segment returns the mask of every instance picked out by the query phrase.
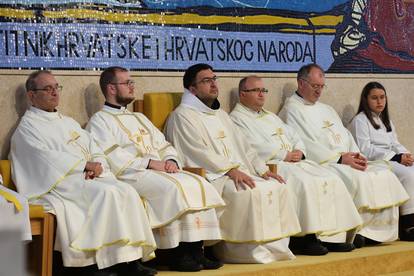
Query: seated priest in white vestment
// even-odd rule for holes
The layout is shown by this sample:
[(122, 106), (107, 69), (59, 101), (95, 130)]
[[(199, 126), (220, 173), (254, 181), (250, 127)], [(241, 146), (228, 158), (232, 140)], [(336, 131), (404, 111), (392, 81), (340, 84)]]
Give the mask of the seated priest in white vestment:
[(81, 128), (76, 121), (63, 115), (56, 110), (62, 88), (50, 71), (36, 71), (29, 76), (26, 82), (27, 95), (33, 105), (26, 111), (12, 137), (10, 157), (12, 164), (12, 177), (20, 194), (28, 198), (30, 203), (41, 204), (52, 213), (56, 215), (57, 225), (55, 249), (61, 252), (64, 266), (71, 267), (80, 274), (95, 275), (155, 275), (157, 270), (143, 266), (140, 261), (151, 258), (156, 245), (143, 205), (137, 192), (126, 183), (119, 181), (110, 171), (103, 152), (94, 141), (89, 133)]
[[(300, 238), (291, 237), (291, 249), (295, 249), (294, 240), (297, 244), (298, 253), (315, 255), (324, 253), (328, 250), (334, 252), (346, 252), (354, 249), (353, 242), (356, 231), (362, 222), (357, 210), (342, 180), (334, 173), (312, 161), (306, 159), (306, 149), (299, 135), (291, 128), (282, 122), (279, 117), (263, 108), (268, 91), (265, 87), (262, 79), (257, 76), (249, 76), (242, 79), (239, 84), (239, 102), (230, 114), (232, 120), (246, 137), (250, 144), (258, 153), (259, 157), (268, 164), (277, 164), (278, 172), (286, 181), (286, 185), (293, 196), (294, 203), (301, 227)], [(321, 246), (315, 235), (323, 241)]]
[(323, 70), (316, 64), (302, 66), (297, 75), (298, 90), (291, 97), (287, 99), (279, 115), (288, 125), (296, 130), (301, 137), (306, 147), (308, 158), (326, 167), (341, 177), (353, 199), (363, 221), (363, 226), (355, 238), (354, 245), (359, 248), (366, 243), (373, 244), (392, 241), (398, 239), (398, 207), (408, 200), (408, 195), (397, 178), (390, 170), (387, 164), (381, 161), (375, 163), (367, 161), (366, 157), (362, 155), (351, 134), (344, 126), (337, 112), (330, 106), (320, 102), (319, 99), (325, 86), (325, 79)]
[(407, 202), (400, 206), (399, 235), (400, 240), (414, 241), (414, 168), (413, 164), (414, 160), (413, 155), (398, 141), (396, 130), (390, 118), (388, 110), (388, 97), (384, 87), (379, 82), (370, 82), (363, 88), (360, 99), (360, 102), (357, 114), (353, 119), (349, 127), (362, 153), (370, 160), (384, 160), (388, 162), (410, 196), (410, 198)]
[(223, 241), (213, 247), (217, 256), (226, 262), (239, 263), (266, 263), (278, 260), (292, 259), (294, 256), (288, 247), (289, 239), (285, 238), (300, 233), (300, 226), (288, 191), (282, 177), (269, 171), (266, 165), (238, 132), (227, 113), (221, 109), (217, 99), (218, 95), (217, 78), (210, 65), (205, 64), (197, 64), (187, 68), (183, 79), (185, 90), (181, 103), (174, 112), (170, 114), (166, 127), (167, 140), (171, 141), (183, 159), (186, 166), (198, 166), (206, 169), (206, 177), (218, 190), (226, 203), (226, 207), (220, 221)]
[(2, 218), (0, 220), (0, 231), (7, 230), (20, 231), (21, 240), (26, 241), (31, 241), (32, 239), (31, 228), (30, 224), (29, 209), (28, 202), (26, 198), (16, 192), (9, 189), (3, 186), (3, 179), (0, 173), (0, 213)]
[(170, 143), (166, 141), (164, 135), (141, 113), (132, 113), (125, 107), (134, 100), (134, 82), (131, 78), (128, 70), (121, 67), (111, 67), (102, 72), (100, 79), (100, 86), (106, 101), (101, 111), (93, 115), (86, 128), (91, 132), (99, 145), (103, 148), (112, 171), (119, 179), (129, 184), (137, 190), (144, 202), (158, 249), (170, 249), (163, 252), (168, 261), (169, 269), (181, 271), (198, 271), (202, 269), (216, 269), (222, 266), (222, 263), (208, 259), (203, 253), (203, 241), (211, 242), (221, 240), (221, 236), (216, 208), (224, 207), (224, 201), (212, 185), (202, 177), (182, 170), (177, 153)]

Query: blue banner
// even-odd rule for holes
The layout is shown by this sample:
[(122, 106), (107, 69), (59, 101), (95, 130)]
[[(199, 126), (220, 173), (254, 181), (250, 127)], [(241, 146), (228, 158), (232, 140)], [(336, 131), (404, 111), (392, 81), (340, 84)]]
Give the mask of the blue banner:
[(54, 68), (88, 69), (119, 65), (136, 70), (182, 70), (197, 62), (207, 62), (217, 70), (232, 71), (294, 72), (303, 65), (316, 62), (329, 72), (346, 73), (366, 72), (371, 73), (414, 73), (414, 28), (414, 2), (403, 0), (293, 0), (289, 1), (249, 0), (61, 0), (0, 0), (0, 58), (2, 68)]
[(333, 60), (329, 55), (323, 54), (330, 51), (330, 44), (335, 36), (329, 35), (287, 34), (262, 32), (258, 33), (229, 32), (188, 28), (107, 24), (28, 24), (0, 23), (0, 53), (9, 68), (27, 67), (64, 68), (103, 68), (115, 65), (119, 65), (132, 69), (161, 70), (183, 70), (195, 63), (200, 62), (213, 63), (216, 70), (229, 71), (296, 71), (304, 64), (316, 62), (327, 69)]
[(0, 0), (0, 4), (7, 4), (34, 5), (38, 4), (43, 5), (57, 4), (61, 5), (68, 4), (76, 4), (91, 3), (101, 5), (108, 5), (120, 7), (134, 7), (156, 9), (194, 8), (202, 6), (206, 6), (218, 8), (249, 8), (272, 9), (289, 10), (293, 11), (312, 12), (325, 12), (330, 10), (341, 4), (348, 2), (350, 0), (327, 0), (323, 1), (309, 0), (269, 1), (271, 0), (186, 0), (137, 0), (133, 1), (123, 0), (95, 0), (91, 1), (79, 0)]

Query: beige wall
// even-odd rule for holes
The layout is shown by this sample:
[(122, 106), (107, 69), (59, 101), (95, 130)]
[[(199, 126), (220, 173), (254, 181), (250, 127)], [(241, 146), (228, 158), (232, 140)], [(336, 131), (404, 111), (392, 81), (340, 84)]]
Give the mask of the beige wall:
[[(389, 98), (389, 108), (401, 142), (412, 151), (414, 151), (414, 130), (412, 126), (414, 119), (414, 114), (409, 111), (413, 108), (414, 98), (413, 88), (414, 82), (411, 75), (399, 75), (395, 74), (385, 75), (345, 75), (331, 74), (327, 76), (327, 87), (321, 99), (324, 102), (333, 105), (343, 119), (344, 123), (349, 122), (356, 110), (359, 100), (360, 91), (367, 82), (374, 80), (380, 81), (386, 87)], [(103, 101), (98, 84), (100, 71), (53, 71), (57, 79), (64, 88), (61, 97), (61, 103), (59, 109), (63, 114), (73, 117), (80, 123), (84, 125), (92, 114), (98, 110)], [(27, 106), (24, 87), (26, 76), (32, 71), (24, 70), (0, 70), (0, 83), (2, 84), (0, 102), (1, 117), (0, 122), (1, 126), (0, 131), (1, 158), (7, 158), (10, 138), (19, 120)], [(136, 90), (137, 98), (142, 98), (142, 93), (171, 91), (172, 92), (182, 92), (182, 72), (133, 72), (132, 76), (137, 81)], [(271, 90), (265, 108), (278, 113), (285, 98), (289, 96), (296, 88), (295, 74), (268, 74), (258, 74), (263, 77), (266, 85)], [(236, 90), (239, 79), (248, 74), (244, 73), (216, 73), (219, 77), (220, 97), (223, 108), (229, 111), (237, 95)]]

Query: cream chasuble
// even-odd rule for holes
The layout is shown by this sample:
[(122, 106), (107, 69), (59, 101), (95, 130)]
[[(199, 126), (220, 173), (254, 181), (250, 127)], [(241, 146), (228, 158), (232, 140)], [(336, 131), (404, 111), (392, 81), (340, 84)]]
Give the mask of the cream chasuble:
[[(237, 134), (235, 127), (225, 111), (210, 109), (186, 89), (181, 104), (170, 116), (166, 128), (166, 136), (173, 144), (182, 157), (185, 165), (205, 168), (207, 172), (207, 178), (221, 193), (226, 203), (226, 208), (220, 219), (222, 235), (226, 243), (221, 243), (218, 247), (217, 254), (227, 262), (267, 262), (284, 259), (289, 259), (294, 257), (287, 247), (287, 239), (281, 239), (299, 233), (300, 227), (286, 186), (274, 180), (265, 180), (259, 176), (267, 171), (267, 167), (264, 162), (260, 160), (255, 151)], [(256, 183), (256, 188), (237, 191), (234, 182), (226, 174), (231, 168), (238, 168), (252, 177)]]
[[(99, 268), (109, 267), (118, 263), (130, 261), (142, 258), (148, 258), (155, 248), (155, 244), (145, 211), (136, 191), (127, 184), (119, 181), (110, 172), (102, 151), (84, 130), (73, 119), (61, 115), (57, 112), (48, 112), (31, 107), (22, 118), (11, 140), (12, 177), (20, 193), (29, 198), (30, 203), (42, 204), (57, 216), (57, 233), (55, 245), (55, 249), (62, 252), (63, 261), (65, 266), (85, 266), (97, 263)], [(102, 175), (92, 180), (84, 180), (84, 169), (87, 161), (100, 162), (104, 168)]]
[(414, 214), (414, 166), (406, 166), (394, 161), (389, 161), (397, 154), (407, 153), (409, 152), (398, 140), (395, 128), (391, 121), (392, 131), (388, 132), (385, 126), (377, 115), (373, 113), (373, 119), (380, 127), (379, 129), (375, 129), (365, 114), (361, 112), (354, 117), (349, 127), (351, 132), (355, 138), (357, 144), (361, 150), (361, 151), (368, 159), (373, 161), (378, 160), (384, 160), (388, 161), (393, 171), (401, 182), (409, 195), (410, 199), (407, 202), (400, 206), (400, 211), (401, 215)]
[(338, 115), (332, 107), (319, 102), (311, 104), (295, 94), (285, 101), (285, 103), (279, 115), (287, 124), (295, 129), (304, 141), (307, 151), (307, 157), (328, 168), (339, 176), (345, 183), (364, 222), (364, 226), (359, 234), (378, 241), (391, 241), (398, 238), (398, 206), (407, 200), (408, 196), (401, 184), (385, 162), (369, 163), (367, 171), (361, 171), (354, 169), (347, 165), (337, 164), (342, 152), (360, 152), (350, 133), (343, 125)]
[(2, 217), (0, 220), (0, 231), (5, 230), (10, 230), (19, 231), (21, 234), (21, 239), (28, 241), (32, 240), (31, 228), (30, 224), (28, 200), (21, 195), (3, 186), (2, 176), (0, 174), (0, 213)]
[(214, 208), (225, 206), (224, 202), (212, 185), (203, 178), (194, 174), (184, 171), (177, 173), (168, 173), (147, 169), (149, 160), (174, 160), (179, 164), (176, 151), (165, 139), (164, 135), (141, 113), (132, 113), (123, 107), (119, 109), (104, 105), (103, 109), (91, 118), (86, 128), (90, 131), (99, 144), (104, 150), (112, 170), (117, 178), (132, 185), (138, 191), (144, 202), (157, 244), (158, 248), (164, 249), (176, 247), (180, 241), (189, 242), (203, 240), (221, 240), (218, 218)]
[[(355, 229), (362, 224), (360, 217), (350, 196), (342, 180), (332, 172), (310, 160), (303, 160), (295, 163), (283, 161), (289, 151), (300, 150), (306, 155), (304, 144), (294, 130), (285, 124), (274, 114), (265, 110), (256, 112), (239, 103), (238, 103), (230, 114), (231, 118), (246, 137), (250, 144), (268, 164), (277, 164), (279, 174), (283, 176), (294, 199), (294, 203), (302, 230), (302, 235), (311, 233), (315, 233), (322, 236), (328, 236), (349, 231), (355, 234)], [(352, 241), (354, 235), (350, 234), (348, 242)], [(345, 242), (345, 239), (338, 239), (337, 242)]]

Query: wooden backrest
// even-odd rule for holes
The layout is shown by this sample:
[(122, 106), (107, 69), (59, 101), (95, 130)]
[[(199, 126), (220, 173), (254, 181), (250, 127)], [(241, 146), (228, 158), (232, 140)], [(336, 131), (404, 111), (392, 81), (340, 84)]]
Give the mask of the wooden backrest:
[(0, 174), (2, 175), (3, 181), (3, 185), (8, 188), (16, 191), (16, 188), (11, 178), (11, 162), (8, 160), (0, 160)]
[(134, 111), (143, 113), (156, 127), (162, 131), (164, 127), (165, 122), (171, 112), (179, 105), (181, 101), (182, 93), (163, 92), (161, 93), (146, 93), (143, 100), (136, 100), (134, 103)]

